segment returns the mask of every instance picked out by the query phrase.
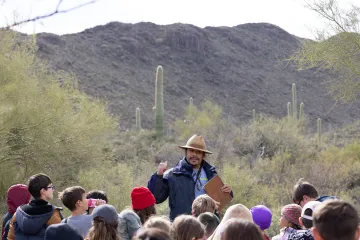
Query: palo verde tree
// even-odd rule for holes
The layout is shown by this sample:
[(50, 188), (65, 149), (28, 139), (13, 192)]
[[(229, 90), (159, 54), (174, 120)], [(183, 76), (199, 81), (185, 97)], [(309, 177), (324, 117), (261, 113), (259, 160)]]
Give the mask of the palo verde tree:
[(106, 104), (96, 99), (92, 99), (77, 89), (76, 84), (76, 79), (71, 75), (62, 71), (54, 72), (43, 62), (36, 57), (36, 49), (32, 41), (27, 41), (25, 37), (10, 31), (0, 31), (0, 149), (0, 197), (4, 195), (8, 187), (14, 183), (24, 182), (30, 175), (40, 172), (44, 172), (50, 175), (59, 185), (76, 180), (77, 172), (82, 168), (107, 160), (109, 155), (108, 137), (116, 130), (117, 121), (107, 113)]
[(343, 102), (350, 102), (356, 100), (360, 91), (360, 6), (353, 5), (346, 9), (340, 8), (337, 0), (315, 0), (311, 2), (307, 2), (307, 7), (321, 16), (327, 23), (327, 27), (321, 30), (317, 30), (316, 41), (305, 41), (303, 45), (290, 59), (296, 63), (300, 70), (314, 68), (325, 69), (331, 72), (333, 77), (327, 80), (327, 85), (328, 90), (334, 97), (336, 101)]

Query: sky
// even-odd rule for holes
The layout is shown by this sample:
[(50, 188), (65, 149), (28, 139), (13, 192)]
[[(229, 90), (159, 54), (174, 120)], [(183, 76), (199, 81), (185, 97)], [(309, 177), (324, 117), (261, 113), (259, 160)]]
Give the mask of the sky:
[[(314, 29), (320, 29), (324, 27), (324, 20), (319, 17), (316, 13), (304, 7), (304, 0), (96, 0), (96, 2), (70, 12), (55, 15), (49, 18), (39, 21), (22, 25), (15, 30), (30, 34), (32, 33), (47, 32), (54, 33), (59, 35), (80, 32), (88, 28), (114, 21), (129, 23), (135, 23), (144, 21), (162, 25), (176, 23), (186, 23), (201, 27), (212, 26), (235, 26), (240, 24), (251, 23), (266, 22), (279, 26), (290, 33), (300, 37), (314, 39)], [(48, 14), (55, 10), (59, 0), (0, 0), (0, 26), (5, 26), (12, 23), (16, 20), (26, 19), (36, 16)], [(91, 0), (63, 0), (59, 10), (64, 10), (90, 1)], [(353, 0), (339, 0), (340, 4), (344, 4), (353, 3)]]

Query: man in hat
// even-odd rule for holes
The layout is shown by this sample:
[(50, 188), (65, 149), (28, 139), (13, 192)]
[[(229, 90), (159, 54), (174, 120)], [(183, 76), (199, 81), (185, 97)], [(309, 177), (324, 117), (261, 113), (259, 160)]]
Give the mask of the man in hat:
[[(200, 195), (205, 193), (203, 186), (212, 178), (217, 174), (215, 167), (206, 162), (205, 159), (206, 154), (212, 154), (212, 152), (208, 151), (204, 140), (202, 136), (193, 135), (187, 142), (186, 146), (179, 146), (180, 148), (185, 149), (185, 157), (177, 163), (176, 167), (167, 170), (167, 162), (159, 164), (157, 172), (152, 175), (148, 183), (148, 187), (155, 197), (157, 204), (164, 202), (169, 196), (170, 219), (173, 220), (179, 215), (184, 214), (191, 214), (192, 204), (195, 198)], [(231, 187), (225, 184), (221, 189), (223, 192), (232, 194)]]

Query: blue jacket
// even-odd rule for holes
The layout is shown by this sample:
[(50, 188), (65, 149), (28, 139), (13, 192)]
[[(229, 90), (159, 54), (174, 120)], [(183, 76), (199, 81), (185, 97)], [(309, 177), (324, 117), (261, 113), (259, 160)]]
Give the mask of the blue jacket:
[(31, 215), (27, 213), (20, 207), (17, 210), (15, 214), (16, 214), (16, 222), (14, 222), (15, 238), (17, 240), (43, 240), (45, 237), (45, 231), (47, 227), (47, 222), (51, 217), (56, 208), (56, 207), (52, 206), (53, 210), (50, 212), (45, 213), (40, 215)]
[[(192, 203), (195, 198), (195, 182), (192, 177), (193, 169), (191, 165), (187, 162), (186, 158), (181, 159), (175, 167), (166, 171), (163, 176), (160, 176), (155, 173), (152, 175), (148, 183), (148, 187), (155, 197), (157, 204), (162, 203), (169, 197), (170, 219), (173, 220), (179, 215), (184, 214), (191, 214), (192, 207)], [(215, 167), (204, 161), (203, 168), (209, 180), (214, 177), (217, 173)]]

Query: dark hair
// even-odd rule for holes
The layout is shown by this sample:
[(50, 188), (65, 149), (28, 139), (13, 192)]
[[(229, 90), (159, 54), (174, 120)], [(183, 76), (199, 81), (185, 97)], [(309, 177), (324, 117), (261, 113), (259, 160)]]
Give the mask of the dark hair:
[(216, 229), (220, 222), (219, 218), (213, 213), (207, 212), (203, 213), (202, 213), (198, 216), (198, 220), (205, 226), (205, 232), (207, 236), (211, 236)]
[(171, 237), (175, 240), (191, 240), (194, 238), (196, 239), (203, 238), (205, 233), (204, 227), (199, 220), (198, 221), (195, 217), (188, 215), (181, 215), (177, 217), (176, 217), (172, 225), (171, 230)]
[(61, 192), (59, 196), (63, 204), (71, 211), (77, 210), (76, 209), (76, 204), (78, 201), (82, 201), (83, 197), (83, 196), (86, 192), (85, 191), (82, 187), (78, 186), (76, 186), (67, 188), (62, 192)]
[(145, 229), (145, 230), (140, 232), (140, 234), (136, 235), (135, 240), (168, 240), (170, 239), (170, 235), (162, 230), (157, 228), (148, 228), (150, 229)]
[(303, 179), (301, 179), (294, 185), (293, 190), (292, 199), (294, 203), (298, 204), (303, 198), (305, 195), (311, 198), (316, 198), (318, 197), (318, 193), (314, 186), (307, 182), (303, 181)]
[(224, 224), (224, 228), (222, 233), (220, 233), (221, 235), (221, 240), (240, 240), (244, 239), (249, 240), (263, 240), (264, 238), (263, 234), (258, 226), (252, 222), (246, 220), (240, 219), (230, 219)]
[(156, 215), (156, 212), (155, 205), (151, 205), (153, 206), (150, 206), (146, 208), (140, 210), (134, 209), (133, 210), (139, 217), (141, 221), (142, 225), (143, 224), (153, 215)]
[(349, 203), (339, 200), (328, 200), (323, 203), (316, 208), (313, 215), (313, 219), (314, 225), (317, 231), (322, 238), (328, 240), (354, 240), (357, 231), (359, 226), (359, 217), (357, 212), (355, 208)]
[(103, 200), (107, 203), (108, 203), (108, 199), (106, 193), (104, 191), (98, 190), (94, 190), (89, 192), (88, 192), (86, 196), (87, 199), (91, 199), (89, 198), (95, 199), (99, 199)]
[(120, 240), (120, 237), (117, 230), (118, 222), (114, 223), (106, 223), (102, 217), (95, 217), (93, 221), (93, 225), (89, 231), (88, 235), (87, 235), (86, 239), (91, 240), (100, 240), (104, 239), (109, 240)]
[(51, 178), (46, 175), (42, 173), (40, 173), (30, 177), (28, 181), (28, 190), (32, 196), (36, 199), (39, 199), (41, 196), (41, 190), (43, 189), (47, 189), (48, 185), (52, 183)]
[[(302, 222), (305, 228), (308, 229), (312, 228), (313, 226), (313, 221), (302, 217)], [(307, 216), (312, 216), (313, 212), (312, 209), (308, 208), (304, 211), (304, 214)]]

